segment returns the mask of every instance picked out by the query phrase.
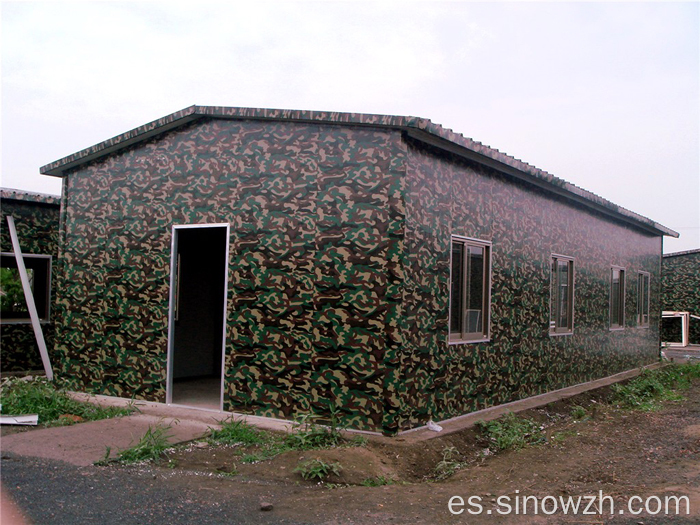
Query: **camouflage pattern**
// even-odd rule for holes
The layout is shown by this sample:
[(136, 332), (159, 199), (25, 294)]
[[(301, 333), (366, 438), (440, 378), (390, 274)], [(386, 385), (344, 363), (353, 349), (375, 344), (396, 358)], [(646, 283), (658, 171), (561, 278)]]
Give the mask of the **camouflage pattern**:
[(65, 271), (61, 281), (59, 344), (65, 374), (76, 387), (113, 395), (165, 401), (165, 393), (171, 229), (172, 224), (231, 223), (226, 370), (226, 406), (263, 415), (290, 418), (301, 412), (327, 412), (330, 403), (342, 408), (350, 425), (362, 428), (382, 428), (386, 349), (398, 345), (395, 317), (400, 299), (400, 262), (403, 216), (400, 184), (403, 167), (400, 133), (303, 124), (211, 120), (189, 125), (74, 172), (65, 179), (66, 214), (62, 260)]
[[(666, 311), (687, 311), (694, 315), (700, 316), (700, 249), (663, 255), (662, 264), (662, 309)], [(661, 341), (681, 342), (680, 325), (676, 323), (670, 325), (664, 324), (661, 335)], [(690, 318), (690, 335), (689, 340), (691, 344), (700, 344), (700, 321)]]
[[(396, 383), (400, 392), (402, 412), (385, 425), (391, 428), (407, 428), (424, 422), (430, 417), (439, 420), (592, 380), (657, 361), (659, 344), (659, 266), (661, 239), (578, 207), (477, 164), (453, 158), (415, 142), (410, 144), (406, 178), (406, 264), (404, 294), (404, 318), (405, 334), (400, 367), (404, 378)], [(451, 234), (492, 241), (491, 342), (448, 345), (449, 255)], [(565, 336), (548, 335), (550, 256), (554, 253), (575, 257), (574, 334)], [(610, 268), (613, 264), (627, 268), (626, 305), (626, 330), (609, 331)], [(636, 328), (637, 289), (635, 273), (640, 270), (651, 273), (651, 319), (649, 328)]]
[[(58, 252), (58, 242), (60, 198), (53, 196), (7, 189), (0, 189), (0, 251), (7, 253), (14, 253), (7, 225), (6, 217), (10, 215), (14, 216), (18, 238), (23, 254), (32, 254), (53, 255), (51, 300), (56, 297), (56, 272), (55, 265)], [(16, 323), (1, 322), (0, 327), (0, 364), (2, 372), (11, 372), (44, 369), (32, 327), (29, 323)], [(53, 314), (48, 323), (41, 323), (50, 357), (53, 362), (55, 356), (52, 351), (54, 334)]]
[[(309, 412), (326, 415), (334, 405), (347, 426), (393, 433), (434, 419), (439, 420), (654, 362), (658, 355), (661, 231), (649, 232), (655, 223), (641, 217), (634, 227), (466, 160), (458, 159), (407, 136), (405, 126), (431, 131), (432, 122), (398, 117), (252, 111), (229, 108), (198, 109), (217, 117), (185, 121), (195, 113), (185, 110), (162, 122), (162, 135), (146, 136), (158, 127), (151, 124), (42, 168), (43, 173), (66, 174), (57, 349), (61, 355), (63, 374), (78, 390), (165, 401), (171, 238), (173, 225), (227, 223), (231, 227), (225, 368), (225, 408), (287, 419)], [(493, 241), (492, 339), (489, 343), (447, 345), (450, 234)], [(636, 287), (627, 282), (627, 330), (608, 331), (609, 266), (613, 264), (651, 273), (651, 327), (635, 328)], [(549, 337), (549, 256), (554, 252), (576, 257), (575, 332), (571, 337)], [(483, 146), (482, 153), (503, 158), (562, 190), (567, 183)], [(107, 156), (101, 150), (140, 135), (144, 139)], [(469, 140), (440, 128), (437, 132), (457, 143)], [(601, 205), (608, 201), (576, 189)], [(619, 217), (634, 218), (634, 213), (617, 211)]]

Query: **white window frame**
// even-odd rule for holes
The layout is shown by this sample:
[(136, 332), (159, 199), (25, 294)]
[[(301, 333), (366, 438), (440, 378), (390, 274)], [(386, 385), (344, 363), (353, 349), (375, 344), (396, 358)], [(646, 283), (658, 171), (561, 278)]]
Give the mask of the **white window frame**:
[[(472, 343), (488, 342), (491, 338), (491, 299), (492, 277), (492, 243), (489, 241), (456, 235), (451, 235), (450, 242), (449, 260), (450, 276), (449, 284), (448, 325), (448, 341), (449, 345)], [(482, 330), (479, 332), (461, 332), (455, 335), (451, 331), (452, 300), (452, 257), (453, 245), (455, 242), (468, 246), (484, 248), (483, 300), (483, 317)], [(466, 273), (467, 258), (464, 258), (464, 265), (462, 269), (463, 277)], [(464, 283), (463, 292), (466, 288), (466, 280), (462, 279)]]
[[(550, 276), (549, 327), (549, 336), (568, 336), (574, 334), (575, 308), (575, 258), (573, 257), (556, 253), (551, 253), (549, 260), (548, 271)], [(552, 269), (555, 261), (561, 261), (566, 262), (568, 266), (569, 282), (567, 283), (568, 297), (568, 316), (569, 322), (566, 327), (558, 326), (557, 322), (560, 304), (559, 295), (560, 287), (554, 281), (555, 278)]]

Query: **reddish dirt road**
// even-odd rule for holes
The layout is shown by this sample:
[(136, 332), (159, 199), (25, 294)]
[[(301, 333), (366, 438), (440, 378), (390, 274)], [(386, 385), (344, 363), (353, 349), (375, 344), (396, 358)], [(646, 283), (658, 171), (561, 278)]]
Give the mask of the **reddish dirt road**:
[[(274, 513), (281, 518), (308, 523), (684, 523), (700, 523), (700, 380), (691, 389), (683, 391), (684, 400), (665, 403), (660, 411), (644, 412), (617, 409), (608, 403), (610, 389), (602, 389), (521, 414), (535, 419), (545, 427), (549, 442), (523, 449), (484, 456), (485, 445), (474, 429), (416, 444), (407, 444), (397, 441), (392, 445), (368, 443), (365, 447), (346, 448), (306, 452), (289, 452), (270, 461), (249, 465), (237, 463), (238, 476), (213, 482), (208, 488), (228, 495), (234, 486), (243, 484), (260, 491), (260, 497), (274, 504)], [(184, 478), (176, 472), (224, 470), (237, 460), (231, 449), (206, 447), (176, 454), (177, 468), (170, 474), (172, 483)], [(584, 499), (578, 515), (535, 513), (534, 502), (530, 498), (528, 513), (515, 515), (516, 501), (528, 496), (560, 498), (595, 495), (597, 506), (602, 490), (603, 514), (596, 513), (593, 505), (583, 514), (588, 500)], [(328, 478), (334, 488), (303, 481), (294, 470), (300, 459), (311, 457), (340, 462), (345, 467), (339, 476)], [(428, 481), (447, 446), (455, 447), (464, 466), (445, 482)], [(482, 505), (481, 515), (470, 515), (467, 510), (478, 511), (478, 506), (454, 506), (453, 510), (465, 509), (461, 515), (451, 515), (447, 504), (455, 495)], [(675, 516), (675, 501), (671, 500), (671, 515), (656, 512), (657, 505), (670, 496), (685, 496), (680, 505), (681, 515)], [(358, 486), (365, 478), (378, 476), (395, 479), (397, 484), (373, 487)], [(570, 417), (572, 406), (583, 405), (589, 414), (585, 421), (575, 421)], [(552, 511), (552, 498), (545, 502), (545, 511)], [(512, 507), (509, 515), (499, 515), (509, 509), (497, 497)], [(629, 509), (626, 502), (634, 495), (642, 499), (634, 499)], [(649, 509), (654, 516), (643, 510), (648, 497)]]

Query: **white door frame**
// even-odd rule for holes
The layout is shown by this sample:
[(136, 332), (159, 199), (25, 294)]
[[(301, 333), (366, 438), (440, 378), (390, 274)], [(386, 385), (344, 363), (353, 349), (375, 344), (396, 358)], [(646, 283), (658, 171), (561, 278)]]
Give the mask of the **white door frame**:
[(226, 243), (224, 273), (223, 277), (224, 281), (223, 320), (221, 378), (219, 410), (223, 411), (226, 348), (228, 277), (230, 234), (230, 223), (213, 223), (211, 224), (189, 224), (172, 226), (170, 275), (169, 309), (168, 322), (168, 342), (167, 365), (166, 398), (166, 404), (172, 404), (174, 345), (175, 298), (177, 275), (178, 231), (186, 229), (226, 227)]

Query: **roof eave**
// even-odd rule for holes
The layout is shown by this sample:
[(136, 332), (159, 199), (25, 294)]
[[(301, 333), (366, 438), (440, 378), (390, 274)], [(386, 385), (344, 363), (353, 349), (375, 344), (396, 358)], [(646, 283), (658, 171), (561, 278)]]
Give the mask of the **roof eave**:
[(133, 129), (71, 155), (41, 167), (39, 171), (41, 174), (59, 177), (64, 177), (69, 170), (128, 147), (132, 145), (186, 124), (192, 121), (202, 118), (197, 106), (191, 106), (182, 110)]
[(69, 170), (86, 163), (95, 160), (193, 121), (204, 118), (287, 121), (397, 129), (402, 130), (415, 139), (487, 166), (614, 218), (633, 225), (656, 235), (679, 237), (678, 233), (645, 217), (618, 206), (609, 201), (495, 149), (472, 140), (425, 119), (413, 117), (293, 110), (207, 106), (194, 105), (146, 124), (40, 168), (40, 173), (63, 178)]
[(663, 255), (664, 258), (668, 258), (672, 257), (690, 255), (696, 254), (700, 254), (700, 249), (695, 249), (691, 250), (687, 250), (683, 251), (664, 254)]
[(614, 204), (574, 185), (515, 159), (508, 157), (515, 164), (523, 163), (525, 169), (512, 166), (495, 157), (503, 154), (490, 155), (494, 150), (485, 146), (481, 153), (434, 134), (430, 130), (407, 127), (405, 131), (410, 137), (425, 143), (494, 169), (520, 180), (595, 210), (605, 215), (630, 224), (654, 234), (679, 238), (678, 233), (660, 224)]
[(0, 199), (4, 201), (13, 200), (11, 201), (28, 202), (32, 204), (37, 204), (53, 206), (60, 206), (61, 199), (61, 195), (55, 195), (28, 191), (2, 187), (0, 190)]

